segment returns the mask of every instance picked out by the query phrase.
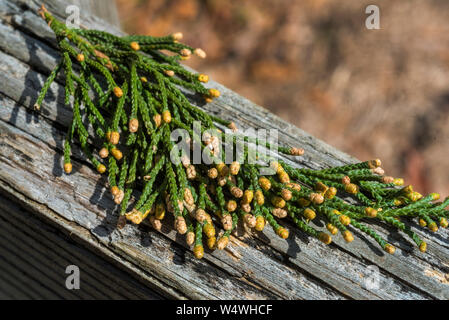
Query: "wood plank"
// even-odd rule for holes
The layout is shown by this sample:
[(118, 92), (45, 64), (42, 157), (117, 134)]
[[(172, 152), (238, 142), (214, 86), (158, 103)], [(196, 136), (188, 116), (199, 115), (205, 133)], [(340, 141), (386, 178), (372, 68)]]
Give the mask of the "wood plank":
[[(73, 244), (56, 229), (45, 224), (25, 209), (20, 207), (10, 200), (0, 196), (0, 222), (1, 235), (0, 244), (4, 247), (9, 247), (11, 251), (26, 261), (27, 269), (38, 269), (42, 266), (41, 270), (45, 270), (47, 275), (57, 275), (56, 281), (44, 281), (46, 285), (52, 288), (62, 298), (94, 298), (105, 299), (109, 298), (120, 299), (162, 299), (160, 295), (144, 287), (128, 275), (114, 267), (90, 252)], [(81, 272), (81, 282), (82, 286), (80, 290), (69, 291), (65, 287), (65, 268), (69, 265), (75, 265), (79, 267)], [(17, 268), (17, 266), (12, 266), (3, 274), (8, 275), (11, 267)], [(31, 263), (30, 255), (37, 263)], [(58, 298), (54, 294), (51, 298)], [(19, 268), (24, 266), (20, 264)]]
[[(300, 232), (294, 231), (286, 243), (267, 229), (262, 235), (257, 234), (253, 240), (246, 237), (234, 238), (230, 251), (214, 253), (209, 258), (210, 267), (225, 269), (227, 274), (234, 276), (245, 275), (244, 280), (256, 285), (265, 286), (278, 297), (305, 298), (316, 297), (335, 298), (343, 294), (348, 297), (359, 298), (398, 298), (402, 299), (435, 298), (447, 299), (449, 294), (448, 284), (443, 281), (448, 265), (447, 232), (443, 232), (441, 237), (429, 241), (429, 253), (424, 255), (410, 247), (409, 243), (396, 236), (391, 239), (400, 248), (394, 257), (375, 251), (372, 240), (358, 239), (349, 245), (337, 238), (332, 248), (326, 248), (312, 239), (307, 241)], [(0, 49), (29, 64), (31, 68), (3, 54), (0, 60), (4, 73), (0, 75), (1, 82), (7, 85), (1, 90), (9, 99), (3, 96), (2, 103), (11, 106), (20, 101), (16, 108), (0, 110), (4, 119), (47, 143), (53, 149), (60, 150), (62, 132), (52, 126), (66, 127), (71, 115), (70, 110), (50, 100), (43, 107), (43, 117), (22, 113), (21, 104), (30, 107), (42, 83), (43, 77), (39, 72), (48, 73), (54, 65), (57, 55), (52, 49), (52, 36), (44, 22), (35, 18), (34, 12), (19, 10), (10, 1), (0, 0), (0, 8), (6, 8), (9, 12), (0, 14), (0, 18), (7, 16), (12, 19), (0, 19), (3, 23), (0, 27)], [(301, 144), (306, 150), (306, 157), (286, 160), (298, 166), (319, 168), (351, 162), (355, 159), (333, 148), (271, 114), (267, 111), (212, 81), (209, 85), (221, 89), (222, 97), (211, 104), (201, 106), (208, 111), (237, 122), (241, 128), (255, 127), (282, 128), (279, 140), (290, 145)], [(295, 292), (290, 285), (290, 278), (279, 285), (279, 277), (267, 282), (264, 278), (266, 270), (276, 276), (282, 262), (287, 275), (294, 278), (294, 274), (303, 278), (295, 282), (298, 286), (312, 283), (314, 287)], [(126, 243), (127, 247), (116, 248), (114, 240), (109, 239), (107, 246), (119, 251), (126, 260), (131, 256), (134, 263), (141, 265), (146, 258), (134, 243)], [(381, 288), (366, 290), (363, 286), (363, 275), (369, 264), (380, 267)], [(257, 269), (252, 277), (245, 274), (244, 269), (252, 268), (265, 259), (273, 263), (266, 269)], [(92, 17), (83, 17), (83, 23), (94, 26), (102, 23)], [(49, 1), (53, 10), (61, 15), (62, 4)], [(167, 230), (165, 234), (167, 244), (176, 239), (174, 233)], [(102, 199), (103, 186), (94, 192), (95, 197)], [(57, 94), (60, 90), (56, 84), (52, 89), (56, 94), (57, 101), (61, 101)], [(60, 175), (60, 165), (55, 157), (52, 172), (57, 166)], [(142, 237), (142, 232), (138, 230), (132, 235), (136, 238)], [(230, 256), (238, 256), (238, 263), (232, 262)], [(185, 254), (184, 248), (175, 245), (177, 250)], [(326, 284), (322, 291), (317, 290), (320, 284)], [(35, 0), (26, 4), (31, 7), (36, 5)], [(7, 25), (7, 21), (13, 21), (14, 28)], [(95, 181), (95, 175), (88, 174), (90, 180)], [(78, 222), (79, 216), (72, 215), (72, 219)], [(93, 182), (85, 184), (93, 190)], [(45, 38), (45, 44), (36, 38)], [(257, 255), (262, 250), (266, 256)], [(380, 231), (387, 236), (389, 231)], [(25, 46), (30, 50), (19, 50)], [(81, 162), (79, 168), (85, 168)], [(86, 169), (80, 174), (87, 174)], [(28, 80), (24, 86), (23, 79)], [(23, 4), (23, 0), (16, 3)]]
[(0, 193), (4, 196), (13, 201), (33, 214), (47, 225), (55, 228), (74, 241), (80, 246), (87, 248), (96, 254), (99, 260), (99, 266), (105, 267), (106, 263), (110, 263), (119, 269), (124, 271), (130, 275), (140, 283), (144, 285), (146, 290), (153, 290), (163, 296), (173, 299), (186, 299), (185, 295), (175, 290), (166, 284), (160, 283), (158, 279), (145, 272), (131, 263), (117, 255), (91, 235), (90, 231), (76, 224), (65, 219), (53, 211), (49, 209), (46, 205), (36, 202), (13, 189), (9, 185), (5, 184), (0, 181)]

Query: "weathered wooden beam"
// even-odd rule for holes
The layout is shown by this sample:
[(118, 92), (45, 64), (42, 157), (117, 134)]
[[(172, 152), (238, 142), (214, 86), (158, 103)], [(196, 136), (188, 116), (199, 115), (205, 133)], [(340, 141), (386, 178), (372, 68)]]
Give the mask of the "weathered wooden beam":
[[(408, 299), (449, 298), (449, 284), (443, 280), (449, 264), (448, 231), (429, 240), (429, 252), (423, 255), (400, 236), (392, 235), (390, 240), (399, 248), (394, 256), (386, 255), (369, 239), (357, 239), (349, 245), (337, 237), (332, 247), (327, 247), (290, 227), (291, 236), (287, 241), (280, 239), (268, 228), (261, 234), (254, 234), (254, 238), (238, 235), (233, 238), (227, 251), (208, 254), (198, 262), (172, 230), (164, 228), (161, 234), (149, 232), (147, 224), (140, 227), (128, 226), (123, 230), (114, 230), (115, 219), (113, 203), (105, 191), (105, 181), (92, 171), (75, 147), (74, 174), (68, 177), (62, 174), (61, 163), (62, 138), (71, 118), (71, 109), (63, 104), (62, 88), (56, 82), (51, 89), (52, 93), (43, 105), (40, 114), (32, 113), (31, 108), (45, 77), (55, 65), (58, 57), (51, 32), (44, 22), (36, 16), (37, 1), (20, 1), (0, 0), (0, 141), (0, 190), (21, 203), (28, 203), (34, 214), (44, 216), (64, 230), (70, 230), (76, 224), (79, 241), (105, 253), (131, 274), (144, 278), (147, 285), (153, 282), (161, 295), (182, 298), (262, 298), (325, 299), (347, 298), (370, 299)], [(211, 104), (201, 105), (203, 109), (234, 121), (242, 128), (267, 128), (280, 129), (279, 141), (291, 145), (301, 144), (306, 150), (306, 156), (298, 158), (283, 158), (296, 166), (319, 168), (353, 162), (355, 159), (329, 146), (214, 82), (208, 84), (221, 90), (222, 96)], [(364, 280), (368, 266), (379, 267), (379, 287), (366, 288)], [(94, 17), (82, 15), (82, 23), (89, 27), (106, 29), (114, 33), (121, 32)], [(65, 12), (64, 1), (47, 1), (49, 9), (62, 18)], [(374, 226), (383, 235), (388, 237), (389, 230)], [(426, 231), (416, 231), (426, 238)]]
[[(128, 274), (102, 259), (95, 254), (77, 245), (55, 228), (38, 219), (35, 215), (4, 196), (0, 196), (0, 257), (1, 255), (0, 266), (2, 276), (10, 281), (21, 294), (19, 298), (27, 298), (30, 293), (32, 298), (40, 298), (55, 299), (59, 298), (74, 299), (90, 299), (94, 298), (103, 299), (111, 298), (116, 299), (161, 299), (162, 296), (150, 290)], [(65, 270), (68, 265), (77, 265), (82, 271), (82, 278), (83, 286), (82, 290), (68, 290), (65, 285), (66, 275)], [(0, 292), (9, 293), (10, 291), (0, 286)], [(17, 282), (24, 282), (26, 286), (17, 286)], [(27, 288), (26, 292), (22, 292), (23, 288)]]

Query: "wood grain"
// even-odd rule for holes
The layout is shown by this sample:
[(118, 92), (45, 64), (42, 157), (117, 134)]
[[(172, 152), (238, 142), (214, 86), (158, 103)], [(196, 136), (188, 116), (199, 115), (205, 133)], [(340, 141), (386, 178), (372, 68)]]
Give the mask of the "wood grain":
[[(167, 227), (157, 234), (145, 224), (138, 228), (130, 225), (119, 231), (114, 229), (116, 215), (114, 206), (106, 189), (105, 179), (94, 173), (77, 148), (74, 149), (74, 173), (68, 177), (62, 174), (61, 164), (63, 135), (71, 118), (71, 109), (63, 104), (61, 84), (55, 83), (39, 114), (32, 112), (31, 108), (46, 76), (58, 61), (51, 32), (44, 22), (36, 16), (37, 1), (20, 1), (0, 0), (0, 137), (0, 188), (4, 194), (30, 208), (34, 215), (42, 217), (59, 229), (72, 232), (77, 235), (77, 241), (113, 261), (120, 268), (162, 296), (176, 298), (207, 299), (397, 299), (449, 299), (449, 285), (440, 279), (449, 272), (449, 250), (447, 230), (431, 236), (424, 231), (417, 230), (428, 242), (429, 252), (424, 255), (411, 246), (410, 242), (386, 229), (374, 227), (399, 248), (394, 256), (383, 254), (370, 239), (360, 238), (348, 245), (338, 237), (330, 248), (306, 237), (287, 223), (291, 236), (287, 241), (280, 239), (269, 229), (250, 237), (239, 234), (232, 238), (230, 247), (224, 251), (209, 253), (200, 261), (195, 260), (183, 240)], [(211, 81), (208, 85), (219, 89), (223, 95), (212, 103), (200, 106), (209, 112), (234, 121), (241, 128), (271, 128), (280, 130), (279, 138), (282, 143), (302, 146), (306, 151), (305, 157), (284, 158), (293, 165), (312, 168), (320, 168), (354, 162), (354, 158), (324, 143), (215, 82)], [(82, 15), (82, 24), (116, 33), (120, 31), (95, 17)], [(370, 266), (379, 269), (379, 287), (367, 288), (365, 280)], [(63, 1), (47, 1), (49, 10), (64, 18), (65, 6)], [(20, 295), (12, 287), (9, 295)], [(0, 283), (12, 286), (0, 277)]]
[[(41, 221), (33, 214), (4, 196), (0, 196), (0, 257), (0, 268), (3, 276), (8, 278), (18, 289), (22, 289), (21, 282), (26, 283), (27, 291), (21, 294), (20, 298), (28, 298), (29, 293), (34, 298), (59, 299), (57, 298), (74, 299), (161, 299), (162, 296), (152, 291), (129, 275), (91, 252), (81, 247), (57, 229)], [(66, 277), (65, 270), (68, 265), (75, 265), (80, 268), (83, 287), (79, 290), (68, 290), (65, 286)], [(0, 291), (7, 294), (11, 291), (0, 286)]]

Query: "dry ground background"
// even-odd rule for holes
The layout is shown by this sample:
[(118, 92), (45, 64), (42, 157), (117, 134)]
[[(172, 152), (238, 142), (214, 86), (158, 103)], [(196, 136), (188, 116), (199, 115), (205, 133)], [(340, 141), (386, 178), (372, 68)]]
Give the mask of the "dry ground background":
[[(326, 142), (363, 160), (380, 157), (388, 174), (403, 177), (420, 192), (438, 191), (445, 197), (449, 194), (449, 0), (374, 0), (370, 1), (354, 0), (335, 1), (325, 0), (117, 0), (123, 29), (131, 33), (162, 35), (183, 30), (185, 43), (207, 50), (207, 60), (191, 59), (187, 64), (210, 75), (213, 79), (254, 101)], [(381, 14), (381, 30), (366, 30), (365, 25), (365, 7), (370, 4), (379, 5)]]

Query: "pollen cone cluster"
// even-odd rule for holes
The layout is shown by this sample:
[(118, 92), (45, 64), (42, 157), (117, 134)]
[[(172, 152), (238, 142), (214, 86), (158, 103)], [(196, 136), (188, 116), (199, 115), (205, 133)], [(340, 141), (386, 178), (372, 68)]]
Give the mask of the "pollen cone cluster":
[[(410, 220), (434, 232), (440, 227), (447, 227), (449, 199), (438, 203), (439, 194), (421, 195), (410, 186), (402, 187), (403, 180), (385, 176), (379, 159), (321, 170), (298, 169), (275, 157), (263, 155), (255, 145), (260, 145), (288, 158), (303, 155), (304, 149), (275, 145), (239, 134), (235, 124), (206, 113), (188, 101), (183, 92), (189, 91), (204, 97), (207, 103), (220, 96), (218, 89), (206, 89), (203, 84), (208, 81), (208, 76), (187, 71), (178, 62), (193, 55), (203, 58), (207, 55), (203, 50), (180, 43), (183, 34), (177, 33), (163, 37), (140, 36), (136, 35), (119, 37), (97, 30), (69, 29), (42, 7), (40, 13), (56, 35), (62, 59), (44, 84), (35, 106), (39, 110), (47, 91), (59, 72), (64, 72), (66, 103), (73, 108), (73, 117), (64, 146), (64, 169), (68, 175), (73, 171), (70, 158), (72, 143), (78, 143), (97, 171), (108, 175), (108, 183), (113, 201), (120, 206), (118, 228), (124, 227), (127, 221), (137, 224), (147, 220), (154, 229), (160, 230), (163, 224), (169, 222), (181, 234), (197, 258), (202, 258), (206, 250), (223, 249), (228, 245), (230, 236), (239, 224), (246, 224), (246, 230), (261, 231), (269, 225), (280, 238), (289, 238), (289, 230), (295, 227), (326, 244), (332, 243), (332, 236), (339, 235), (347, 242), (354, 241), (353, 230), (373, 238), (386, 252), (393, 253), (395, 248), (368, 225), (373, 221), (391, 226), (408, 235), (421, 251), (425, 251), (426, 245), (404, 220)], [(242, 150), (237, 159), (223, 151), (225, 147)], [(181, 135), (172, 136), (179, 129), (187, 136), (183, 144), (175, 143)], [(313, 220), (321, 220), (327, 229), (317, 227)], [(202, 161), (194, 161), (195, 150), (200, 152)], [(160, 50), (173, 53), (169, 55), (162, 54)]]

